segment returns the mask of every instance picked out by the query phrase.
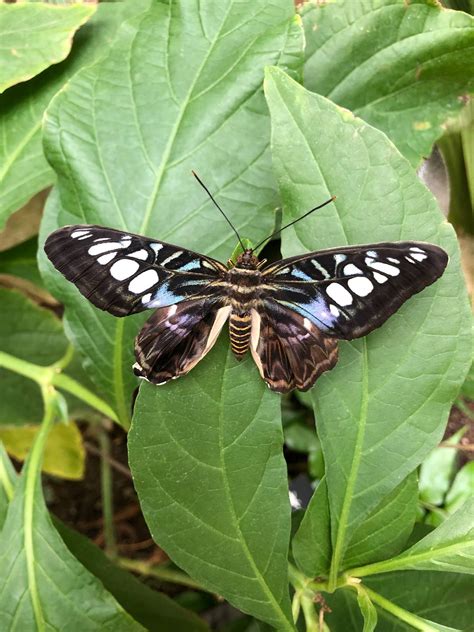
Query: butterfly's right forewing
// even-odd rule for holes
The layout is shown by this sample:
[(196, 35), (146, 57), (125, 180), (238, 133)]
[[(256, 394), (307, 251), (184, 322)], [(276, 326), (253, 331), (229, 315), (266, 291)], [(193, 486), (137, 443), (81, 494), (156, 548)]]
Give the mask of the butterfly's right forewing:
[(214, 294), (213, 282), (217, 281), (226, 270), (225, 266), (213, 259), (167, 243), (133, 234), (93, 225), (78, 225), (61, 228), (50, 235), (45, 244), (46, 254), (58, 270), (69, 280), (74, 283), (81, 293), (96, 306), (116, 316), (124, 316), (151, 308), (169, 305), (200, 296), (205, 297)]

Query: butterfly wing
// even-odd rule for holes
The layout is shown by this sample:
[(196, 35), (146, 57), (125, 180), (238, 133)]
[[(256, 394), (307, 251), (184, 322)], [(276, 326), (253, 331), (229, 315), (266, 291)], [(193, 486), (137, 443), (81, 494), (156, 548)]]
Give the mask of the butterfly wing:
[(252, 312), (251, 352), (262, 377), (273, 391), (285, 393), (296, 388), (303, 391), (308, 390), (322, 373), (332, 368), (336, 364), (338, 355), (337, 340), (326, 336), (306, 318), (295, 311), (281, 306), (277, 301), (270, 299), (261, 302)]
[(432, 283), (441, 276), (448, 262), (448, 255), (438, 246), (421, 242), (389, 242), (362, 246), (348, 247), (310, 253), (304, 256), (288, 258), (266, 267), (263, 271), (266, 297), (271, 298), (283, 306), (296, 312), (313, 324), (326, 335), (349, 340), (363, 336), (380, 326), (410, 297)]
[(184, 301), (178, 304), (157, 309), (142, 328), (135, 341), (135, 353), (137, 362), (134, 366), (135, 374), (155, 384), (162, 384), (187, 373), (207, 354), (214, 344), (230, 312), (230, 306), (225, 306), (222, 298), (214, 297), (208, 299)]
[(82, 294), (96, 306), (116, 316), (124, 316), (151, 308), (174, 304), (192, 297), (209, 296), (214, 290), (212, 285), (227, 268), (216, 260), (170, 244), (138, 235), (93, 225), (76, 225), (62, 228), (52, 233), (47, 239), (45, 245), (46, 254), (53, 264), (69, 281), (73, 282)]

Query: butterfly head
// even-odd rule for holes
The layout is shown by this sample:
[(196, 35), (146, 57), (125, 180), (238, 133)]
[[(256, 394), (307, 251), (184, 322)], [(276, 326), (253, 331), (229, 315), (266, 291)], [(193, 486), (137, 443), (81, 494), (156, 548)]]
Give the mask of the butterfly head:
[(259, 262), (258, 257), (255, 256), (252, 249), (248, 248), (249, 249), (245, 249), (243, 253), (239, 255), (236, 261), (236, 267), (244, 268), (247, 269), (256, 270), (258, 266)]

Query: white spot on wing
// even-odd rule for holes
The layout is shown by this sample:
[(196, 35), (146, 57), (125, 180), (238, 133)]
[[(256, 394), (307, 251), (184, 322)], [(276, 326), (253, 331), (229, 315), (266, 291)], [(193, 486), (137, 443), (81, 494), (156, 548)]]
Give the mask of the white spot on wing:
[(387, 257), (387, 260), (393, 263), (399, 264), (400, 262), (400, 260), (395, 258), (389, 257)]
[(351, 263), (344, 266), (344, 273), (345, 275), (349, 275), (362, 274), (363, 272), (358, 267)]
[(79, 237), (78, 236), (78, 241), (81, 240), (89, 239), (92, 236), (91, 233), (88, 233), (83, 235)]
[(132, 257), (132, 258), (140, 260), (144, 260), (144, 261), (148, 259), (148, 254), (146, 250), (145, 249), (141, 249), (128, 254), (127, 257)]
[(144, 304), (148, 303), (151, 299), (152, 294), (150, 293), (146, 293), (148, 294), (143, 295), (141, 300), (142, 302), (142, 304)]
[(172, 316), (176, 313), (178, 305), (176, 304), (172, 305), (171, 305), (168, 311), (168, 318)]
[(200, 261), (202, 266), (210, 269), (215, 270), (215, 268), (211, 263), (204, 259)]
[(310, 320), (308, 318), (304, 318), (303, 323), (304, 327), (308, 330), (310, 331), (312, 328), (312, 326)]
[(110, 271), (113, 278), (120, 281), (124, 280), (128, 278), (134, 274), (139, 268), (139, 263), (135, 261), (124, 259), (120, 259), (111, 266)]
[(81, 230), (77, 230), (73, 232), (72, 232), (70, 236), (75, 239), (80, 237), (84, 235), (89, 233), (91, 231), (82, 229)]
[(346, 260), (347, 256), (344, 254), (336, 254), (335, 253), (334, 258), (336, 265), (337, 265), (345, 260)]
[[(130, 283), (128, 287), (129, 291), (135, 294), (140, 294), (149, 289), (158, 282), (159, 278), (157, 272), (152, 269), (148, 269), (135, 277)], [(138, 262), (136, 265), (139, 266)], [(132, 263), (137, 263), (133, 261)]]
[(418, 247), (410, 247), (410, 250), (415, 252), (424, 253), (426, 252), (422, 249)]
[(377, 272), (373, 272), (373, 275), (376, 281), (381, 284), (386, 282), (387, 281), (387, 277)]
[(157, 253), (163, 248), (163, 244), (157, 243), (153, 243), (149, 246), (154, 250), (156, 254)]
[(364, 297), (371, 293), (373, 289), (373, 285), (369, 279), (361, 276), (362, 277), (354, 277), (348, 280), (348, 285), (352, 292), (361, 297)]
[(418, 253), (414, 253), (410, 256), (414, 259), (420, 262), (427, 258), (427, 255), (425, 254)]
[(161, 263), (159, 264), (164, 266), (169, 263), (173, 260), (177, 258), (183, 254), (183, 252), (184, 251), (180, 250), (174, 253), (161, 262)]
[(339, 310), (335, 305), (331, 304), (330, 305), (330, 311), (333, 316), (337, 317), (340, 315), (340, 311)]
[(116, 252), (112, 252), (112, 253), (105, 254), (101, 256), (97, 259), (97, 262), (102, 265), (105, 265), (111, 261), (117, 254)]
[(367, 255), (371, 257), (376, 258), (378, 256), (377, 252), (373, 251), (367, 251)]
[(397, 276), (400, 272), (399, 268), (395, 266), (378, 261), (373, 261), (373, 259), (367, 258), (365, 260), (366, 264), (370, 267), (386, 274), (390, 276)]
[(88, 250), (88, 255), (94, 256), (108, 252), (112, 250), (116, 250), (121, 248), (121, 244), (117, 242), (109, 242), (105, 243), (102, 243), (91, 246)]
[(325, 279), (329, 278), (330, 276), (329, 272), (315, 259), (311, 259), (311, 262), (316, 269), (322, 274)]
[(342, 306), (346, 306), (352, 304), (352, 296), (341, 284), (337, 283), (331, 283), (327, 286), (326, 291), (330, 298), (335, 301), (338, 305)]

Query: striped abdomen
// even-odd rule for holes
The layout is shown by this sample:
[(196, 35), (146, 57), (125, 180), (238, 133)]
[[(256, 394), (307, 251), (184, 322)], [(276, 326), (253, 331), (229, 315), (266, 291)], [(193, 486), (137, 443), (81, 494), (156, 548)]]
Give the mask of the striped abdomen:
[(239, 359), (245, 354), (249, 346), (251, 333), (251, 316), (249, 311), (241, 314), (233, 313), (230, 314), (229, 328), (231, 348), (236, 357)]

